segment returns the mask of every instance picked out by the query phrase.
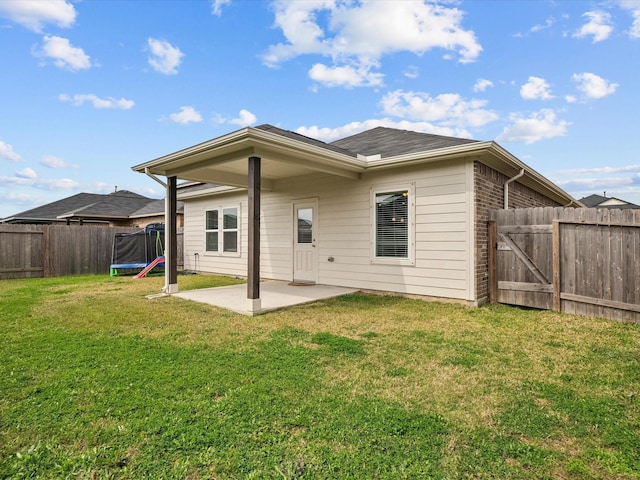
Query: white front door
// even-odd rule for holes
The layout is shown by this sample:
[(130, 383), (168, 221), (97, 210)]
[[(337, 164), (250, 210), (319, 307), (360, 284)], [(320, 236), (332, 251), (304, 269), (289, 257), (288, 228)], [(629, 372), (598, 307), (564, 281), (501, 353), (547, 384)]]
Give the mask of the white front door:
[(317, 208), (317, 200), (307, 201), (294, 203), (294, 235), (293, 266), (294, 270), (293, 277), (294, 282), (313, 283), (317, 282), (318, 255), (317, 242), (317, 220), (316, 216)]

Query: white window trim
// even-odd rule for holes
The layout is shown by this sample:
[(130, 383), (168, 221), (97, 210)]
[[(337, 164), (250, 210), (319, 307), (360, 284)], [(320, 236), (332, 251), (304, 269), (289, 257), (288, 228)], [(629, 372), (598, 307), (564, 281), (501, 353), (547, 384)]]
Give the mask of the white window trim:
[[(390, 265), (415, 266), (415, 183), (407, 183), (387, 184), (372, 186), (370, 193), (370, 264)], [(380, 257), (376, 256), (376, 232), (377, 228), (376, 207), (376, 195), (382, 193), (392, 192), (407, 191), (409, 196), (408, 211), (408, 217), (409, 221), (408, 230), (408, 258)]]
[[(241, 246), (242, 234), (241, 230), (242, 224), (242, 217), (241, 204), (228, 204), (224, 205), (209, 206), (205, 209), (204, 220), (205, 222), (203, 231), (204, 243), (204, 256), (227, 257), (241, 257)], [(236, 208), (238, 217), (237, 234), (237, 252), (224, 252), (224, 232), (234, 230), (236, 229), (224, 229), (224, 209)], [(206, 235), (207, 231), (206, 226), (206, 212), (218, 210), (218, 251), (206, 251)]]

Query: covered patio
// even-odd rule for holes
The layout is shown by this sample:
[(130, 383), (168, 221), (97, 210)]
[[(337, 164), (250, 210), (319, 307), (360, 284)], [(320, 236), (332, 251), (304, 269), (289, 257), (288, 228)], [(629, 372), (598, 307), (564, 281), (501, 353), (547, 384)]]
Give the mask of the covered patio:
[[(166, 189), (165, 221), (166, 225), (165, 254), (167, 265), (163, 290), (165, 294), (183, 296), (178, 290), (176, 233), (177, 179), (200, 182), (233, 188), (246, 189), (248, 202), (247, 249), (247, 284), (231, 288), (226, 292), (185, 292), (184, 297), (209, 303), (246, 314), (254, 314), (356, 291), (317, 285), (313, 287), (299, 287), (260, 283), (260, 216), (262, 191), (273, 191), (277, 182), (316, 172), (322, 172), (341, 177), (357, 180), (365, 170), (365, 161), (348, 151), (305, 137), (266, 125), (254, 128), (248, 127), (217, 138), (133, 167), (134, 171), (147, 174)], [(165, 183), (157, 175), (166, 177)], [(266, 287), (265, 291), (261, 292), (261, 286)], [(241, 297), (240, 290), (246, 292)]]
[(177, 297), (211, 305), (245, 315), (257, 315), (289, 307), (311, 303), (357, 292), (357, 289), (322, 285), (302, 285), (279, 281), (264, 281), (260, 283), (261, 299), (261, 308), (257, 310), (250, 309), (246, 297), (247, 286), (243, 284), (233, 285), (222, 287), (208, 288), (181, 292), (172, 294)]

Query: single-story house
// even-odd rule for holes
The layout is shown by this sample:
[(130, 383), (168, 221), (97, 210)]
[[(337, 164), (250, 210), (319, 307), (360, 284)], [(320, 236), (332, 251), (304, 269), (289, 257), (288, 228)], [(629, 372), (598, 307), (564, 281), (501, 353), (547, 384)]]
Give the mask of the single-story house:
[[(151, 223), (164, 223), (165, 201), (150, 198), (125, 190), (119, 190), (108, 194), (80, 193), (0, 219), (0, 223), (13, 224), (81, 225), (86, 224), (112, 226), (132, 226), (142, 228)], [(182, 203), (177, 206), (177, 218), (178, 226), (182, 226)]]
[[(487, 221), (491, 209), (550, 206), (583, 206), (567, 193), (493, 141), (486, 142), (379, 127), (330, 143), (268, 125), (242, 129), (133, 167), (137, 171), (152, 176), (165, 175), (170, 208), (179, 198), (184, 204), (184, 257), (185, 269), (247, 277), (247, 303), (260, 310), (259, 278), (300, 283), (313, 283), (411, 295), (478, 305), (488, 301), (488, 254)], [(177, 276), (168, 268), (165, 292), (177, 292)], [(177, 188), (177, 179), (190, 181)]]
[(614, 197), (607, 197), (604, 191), (605, 195), (592, 194), (579, 200), (585, 207), (590, 208), (626, 209), (638, 209), (640, 206), (624, 200)]

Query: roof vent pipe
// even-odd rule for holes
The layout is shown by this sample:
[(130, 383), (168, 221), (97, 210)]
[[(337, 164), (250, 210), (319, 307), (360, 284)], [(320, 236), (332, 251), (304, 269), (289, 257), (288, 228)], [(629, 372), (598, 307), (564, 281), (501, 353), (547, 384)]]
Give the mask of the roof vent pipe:
[(525, 171), (525, 169), (521, 169), (521, 170), (518, 174), (511, 178), (507, 180), (504, 184), (504, 209), (508, 209), (509, 208), (508, 204), (509, 194), (509, 184), (514, 181), (520, 178), (524, 175)]

